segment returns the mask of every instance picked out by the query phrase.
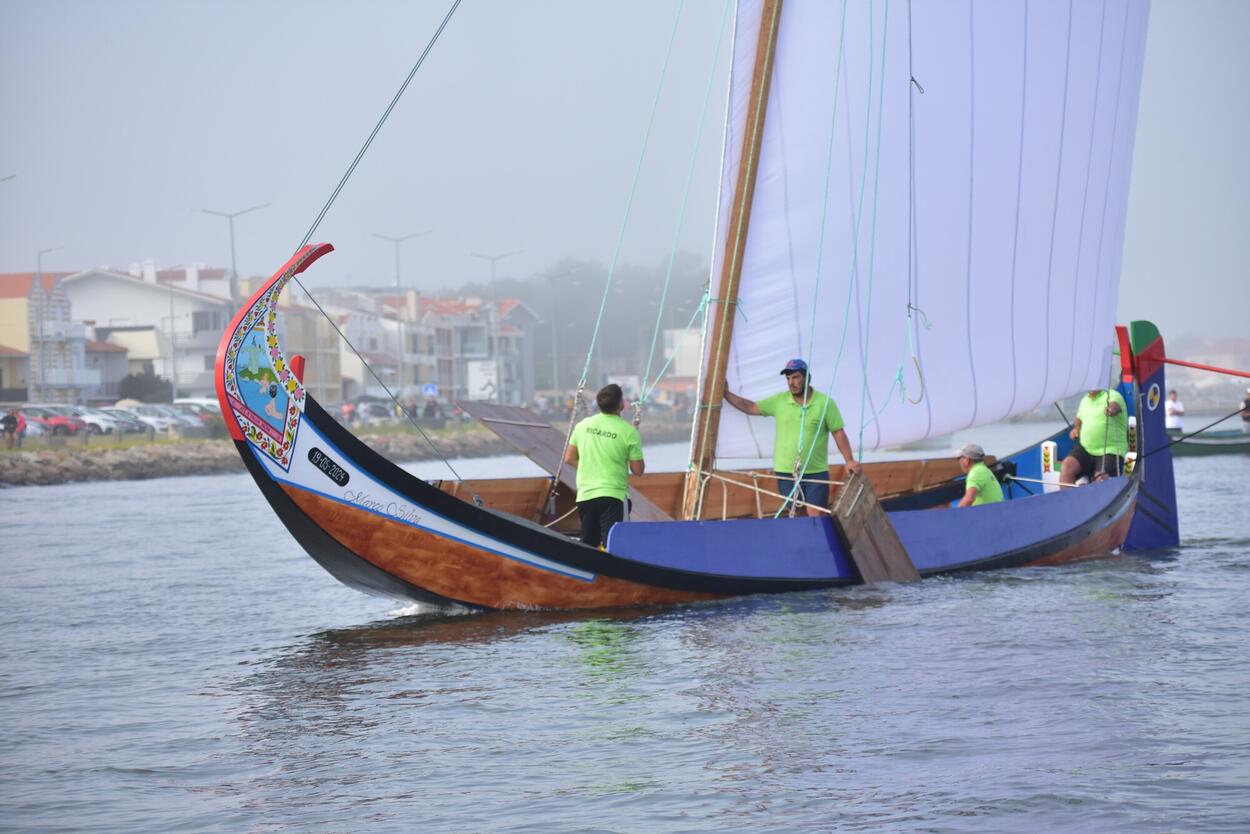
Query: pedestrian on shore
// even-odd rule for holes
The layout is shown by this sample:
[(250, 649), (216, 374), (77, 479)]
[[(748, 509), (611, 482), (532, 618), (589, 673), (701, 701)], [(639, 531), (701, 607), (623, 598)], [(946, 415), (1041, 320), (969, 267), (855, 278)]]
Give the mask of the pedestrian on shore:
[(3, 440), (3, 447), (6, 449), (14, 449), (17, 447), (18, 413), (15, 408), (11, 408), (0, 420), (0, 428), (2, 428)]

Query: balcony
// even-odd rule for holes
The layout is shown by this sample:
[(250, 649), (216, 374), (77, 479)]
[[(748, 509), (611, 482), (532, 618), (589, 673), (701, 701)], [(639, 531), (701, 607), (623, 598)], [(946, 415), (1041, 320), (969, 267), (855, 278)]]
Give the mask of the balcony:
[[(102, 381), (100, 369), (84, 368), (49, 368), (45, 372), (44, 386), (49, 387), (80, 388), (92, 388), (100, 386)], [(36, 368), (35, 377), (39, 376)]]
[(51, 341), (56, 342), (81, 339), (85, 339), (85, 325), (80, 322), (72, 322), (66, 323), (53, 320), (45, 320), (41, 329), (36, 319), (31, 335), (31, 340), (36, 342), (41, 339), (46, 342)]

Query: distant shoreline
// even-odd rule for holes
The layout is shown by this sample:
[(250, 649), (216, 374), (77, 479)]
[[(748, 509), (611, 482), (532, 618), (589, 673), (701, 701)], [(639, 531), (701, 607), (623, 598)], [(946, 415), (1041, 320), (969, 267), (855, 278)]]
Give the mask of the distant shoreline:
[[(72, 440), (60, 448), (30, 447), (21, 450), (0, 452), (0, 487), (47, 486), (78, 482), (135, 480), (241, 472), (245, 469), (233, 442), (222, 438), (112, 447), (108, 441), (95, 440), (92, 445), (84, 446)], [(512, 454), (517, 452), (492, 433), (476, 425), (469, 425), (448, 431), (433, 431), (431, 435), (440, 452), (448, 458), (481, 457)], [(373, 449), (396, 464), (436, 459), (437, 455), (418, 433), (401, 432), (358, 435)], [(653, 423), (642, 427), (644, 442), (662, 442), (687, 439), (690, 426), (679, 423)]]

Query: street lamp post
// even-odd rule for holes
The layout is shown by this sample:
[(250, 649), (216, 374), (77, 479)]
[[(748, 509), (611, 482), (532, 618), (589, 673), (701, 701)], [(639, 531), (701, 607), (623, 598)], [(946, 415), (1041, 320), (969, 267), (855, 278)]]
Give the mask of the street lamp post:
[(234, 219), (239, 216), (270, 206), (271, 202), (257, 205), (235, 212), (223, 212), (204, 208), (200, 209), (203, 213), (226, 218), (229, 225), (230, 246), (231, 254), (231, 271), (230, 288), (231, 302), (237, 300), (238, 292), (237, 280), (238, 276), (236, 256), (234, 225)]
[(558, 334), (559, 326), (556, 313), (558, 295), (555, 288), (556, 279), (572, 276), (575, 272), (571, 268), (558, 273), (544, 273), (549, 283), (550, 304), (549, 323), (551, 327), (552, 347), (552, 390), (559, 390)]
[(504, 375), (498, 359), (499, 321), (499, 304), (496, 281), (497, 277), (497, 265), (498, 261), (520, 253), (521, 249), (494, 255), (489, 255), (471, 251), (470, 256), (489, 261), (491, 265), (491, 277), (490, 281), (492, 314), (490, 325), (491, 357), (495, 360), (498, 385), (496, 391), (497, 401), (504, 402), (503, 389)]
[[(402, 289), (402, 280), (400, 250), (400, 244), (405, 241), (429, 234), (431, 230), (424, 230), (397, 237), (389, 236), (374, 232), (374, 237), (390, 242), (394, 245), (395, 267), (395, 289)], [(399, 385), (399, 395), (402, 399), (403, 393), (406, 352), (407, 348), (403, 313), (402, 311), (398, 321), (399, 349), (399, 365), (398, 369)]]
[(35, 282), (39, 293), (38, 298), (39, 302), (37, 317), (38, 325), (37, 325), (39, 349), (39, 398), (41, 402), (45, 399), (46, 355), (46, 346), (44, 336), (44, 320), (46, 308), (44, 287), (42, 280), (42, 257), (46, 254), (56, 251), (61, 247), (51, 247), (38, 251), (37, 256), (37, 268)]
[(378, 233), (373, 233), (374, 237), (390, 242), (394, 245), (395, 269), (395, 288), (401, 288), (402, 284), (400, 252), (400, 244), (404, 241), (429, 234), (432, 230), (425, 230), (398, 237), (389, 236)]

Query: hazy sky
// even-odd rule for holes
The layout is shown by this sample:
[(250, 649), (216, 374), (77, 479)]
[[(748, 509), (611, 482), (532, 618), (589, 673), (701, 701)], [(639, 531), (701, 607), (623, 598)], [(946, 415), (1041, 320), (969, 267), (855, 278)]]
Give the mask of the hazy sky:
[[(198, 210), (233, 211), (269, 201), (273, 205), (235, 221), (239, 268), (242, 273), (269, 273), (286, 258), (307, 230), (451, 2), (235, 2), (0, 0), (0, 176), (17, 175), (0, 184), (0, 271), (32, 271), (39, 248), (63, 247), (45, 258), (45, 268), (61, 270), (153, 259), (160, 265), (230, 263), (226, 221)], [(316, 235), (340, 250), (317, 265), (313, 283), (382, 282), (393, 276), (393, 248), (372, 233), (396, 236), (429, 229), (431, 234), (403, 244), (405, 281), (426, 289), (489, 276), (489, 266), (468, 254), (524, 250), (500, 265), (500, 275), (528, 275), (568, 256), (608, 261), (612, 256), (678, 0), (631, 0), (627, 2), (466, 0)], [(1249, 135), (1250, 3), (1243, 0), (1154, 0), (1148, 40), (1121, 292), (1121, 315), (1153, 318), (1168, 332), (1242, 333), (1250, 292), (1241, 244), (1250, 226), (1250, 155), (1241, 146)], [(723, 0), (687, 0), (621, 258), (638, 263), (658, 263), (668, 254), (709, 72), (718, 78), (680, 247), (706, 257), (710, 249), (728, 50), (712, 65)]]

